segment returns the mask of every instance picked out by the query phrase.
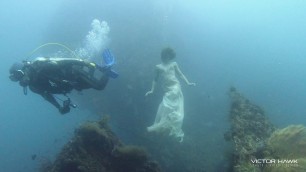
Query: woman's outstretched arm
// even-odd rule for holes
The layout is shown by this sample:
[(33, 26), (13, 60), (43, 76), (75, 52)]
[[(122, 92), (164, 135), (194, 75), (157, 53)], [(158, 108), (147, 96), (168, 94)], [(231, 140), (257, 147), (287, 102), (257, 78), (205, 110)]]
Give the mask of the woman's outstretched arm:
[(154, 92), (156, 83), (159, 77), (159, 73), (156, 67), (155, 71), (154, 75), (155, 75), (153, 80), (152, 83), (151, 90), (146, 93), (145, 96), (147, 96), (153, 93)]
[(197, 85), (196, 84), (188, 81), (188, 80), (185, 76), (181, 71), (177, 63), (175, 63), (174, 67), (177, 75), (188, 85), (193, 86)]

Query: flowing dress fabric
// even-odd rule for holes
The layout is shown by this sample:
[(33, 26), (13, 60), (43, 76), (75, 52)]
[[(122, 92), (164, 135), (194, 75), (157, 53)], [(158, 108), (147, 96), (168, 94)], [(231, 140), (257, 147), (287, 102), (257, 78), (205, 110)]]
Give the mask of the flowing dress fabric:
[(153, 131), (160, 132), (170, 132), (169, 135), (173, 135), (182, 141), (184, 136), (182, 129), (181, 129), (184, 117), (184, 98), (182, 93), (180, 84), (175, 74), (175, 65), (178, 65), (174, 62), (168, 64), (160, 64), (156, 66), (157, 71), (158, 70), (160, 82), (161, 82), (164, 92), (163, 99), (158, 108), (154, 124), (147, 128), (149, 132)]

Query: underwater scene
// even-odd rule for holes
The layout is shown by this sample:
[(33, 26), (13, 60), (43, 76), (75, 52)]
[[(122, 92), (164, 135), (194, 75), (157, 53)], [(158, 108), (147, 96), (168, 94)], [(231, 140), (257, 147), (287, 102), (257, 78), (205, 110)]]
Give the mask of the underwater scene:
[(1, 58), (0, 79), (1, 86), (0, 113), (0, 172), (306, 172), (306, 1), (298, 0), (284, 1), (244, 0), (111, 0), (23, 0), (0, 1), (0, 54)]

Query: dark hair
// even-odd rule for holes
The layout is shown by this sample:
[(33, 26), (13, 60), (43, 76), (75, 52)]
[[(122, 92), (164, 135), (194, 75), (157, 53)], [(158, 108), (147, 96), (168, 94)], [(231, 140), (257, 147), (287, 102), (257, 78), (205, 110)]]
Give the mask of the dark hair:
[(161, 53), (161, 57), (162, 61), (166, 61), (174, 59), (176, 57), (176, 53), (175, 52), (172, 48), (168, 47), (163, 49), (162, 49)]

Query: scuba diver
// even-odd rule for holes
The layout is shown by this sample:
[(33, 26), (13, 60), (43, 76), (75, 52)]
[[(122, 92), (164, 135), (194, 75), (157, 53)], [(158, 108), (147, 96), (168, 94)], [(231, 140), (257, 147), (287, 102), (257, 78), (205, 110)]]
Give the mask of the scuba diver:
[[(111, 68), (114, 63), (114, 58), (108, 49), (107, 49), (102, 53), (105, 65), (101, 66), (95, 63), (78, 58), (51, 58), (41, 57), (37, 58), (33, 61), (24, 61), (21, 63), (17, 63), (13, 64), (9, 71), (10, 75), (9, 77), (12, 81), (17, 82), (23, 87), (24, 94), (27, 95), (27, 87), (29, 87), (32, 92), (39, 94), (58, 109), (61, 114), (65, 114), (70, 112), (70, 107), (76, 108), (77, 106), (71, 103), (70, 98), (66, 94), (71, 92), (74, 89), (78, 91), (91, 88), (98, 90), (103, 90), (108, 83), (109, 77), (115, 78), (119, 75), (111, 69)], [(54, 94), (61, 94), (66, 96), (68, 99), (63, 101), (63, 105), (61, 106), (54, 96)]]

